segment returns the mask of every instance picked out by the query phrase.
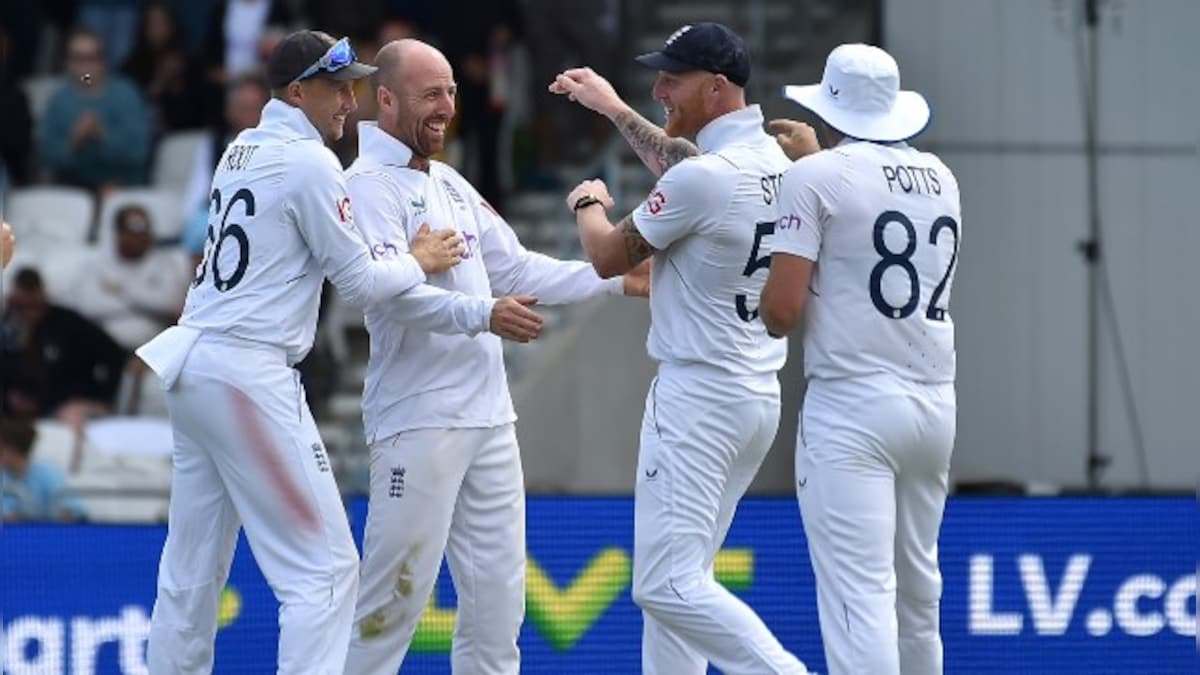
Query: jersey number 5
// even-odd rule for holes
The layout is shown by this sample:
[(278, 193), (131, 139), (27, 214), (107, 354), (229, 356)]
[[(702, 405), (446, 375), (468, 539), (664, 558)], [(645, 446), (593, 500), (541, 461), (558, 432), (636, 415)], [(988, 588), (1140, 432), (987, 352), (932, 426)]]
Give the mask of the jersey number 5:
[[(221, 292), (227, 292), (237, 286), (243, 278), (249, 263), (249, 242), (245, 231), (241, 225), (228, 222), (230, 214), (235, 204), (242, 202), (244, 206), (244, 215), (248, 218), (255, 216), (255, 199), (253, 194), (247, 187), (237, 190), (224, 209), (219, 229), (215, 234), (213, 225), (209, 224), (207, 234), (208, 244), (205, 256), (197, 269), (197, 276), (193, 279), (192, 286), (197, 287), (203, 283), (211, 265), (214, 287)], [(230, 238), (234, 239), (238, 247), (238, 256), (237, 263), (232, 273), (227, 277), (223, 277), (219, 265), (221, 250)], [(222, 196), (219, 190), (214, 189), (210, 197), (210, 207), (215, 215), (221, 211), (222, 203)]]
[[(870, 296), (873, 304), (882, 315), (894, 319), (902, 319), (912, 314), (919, 304), (920, 294), (919, 276), (911, 259), (917, 248), (917, 235), (914, 225), (906, 215), (897, 211), (886, 211), (876, 219), (873, 230), (874, 247), (881, 259), (872, 270), (869, 281)], [(941, 230), (948, 229), (954, 238), (954, 250), (943, 276), (933, 291), (926, 313), (926, 318), (935, 321), (945, 321), (948, 309), (937, 306), (952, 275), (958, 250), (959, 232), (958, 223), (950, 216), (941, 216), (932, 223), (928, 242), (936, 247)], [(902, 306), (892, 306), (882, 295), (882, 281), (885, 271), (891, 267), (900, 267), (906, 274), (910, 283), (910, 293), (907, 301)], [(887, 247), (884, 236), (888, 224), (893, 222), (902, 225), (907, 235), (907, 244), (901, 252), (894, 252)]]
[[(747, 263), (742, 274), (748, 277), (758, 270), (770, 268), (770, 256), (758, 256), (763, 237), (775, 233), (776, 222), (770, 222), (760, 222), (756, 224), (755, 235)], [(752, 321), (758, 317), (759, 313), (757, 308), (750, 310), (747, 306), (747, 294), (735, 294), (735, 306), (736, 312), (740, 319), (746, 322)]]

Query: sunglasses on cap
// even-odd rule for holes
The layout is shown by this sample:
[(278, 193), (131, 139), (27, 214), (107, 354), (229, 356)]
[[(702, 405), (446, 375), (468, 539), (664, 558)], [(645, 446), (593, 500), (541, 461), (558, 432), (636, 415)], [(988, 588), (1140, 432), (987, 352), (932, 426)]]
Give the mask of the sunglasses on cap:
[(349, 38), (344, 37), (332, 45), (319, 59), (294, 79), (298, 81), (305, 79), (314, 75), (321, 71), (332, 73), (336, 72), (352, 64), (356, 59), (356, 54), (349, 42)]

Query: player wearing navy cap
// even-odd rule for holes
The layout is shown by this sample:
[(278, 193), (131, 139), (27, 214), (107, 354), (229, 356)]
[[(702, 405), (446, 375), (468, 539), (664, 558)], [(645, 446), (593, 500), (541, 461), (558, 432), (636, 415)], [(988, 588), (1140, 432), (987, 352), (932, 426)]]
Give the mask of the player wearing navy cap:
[(783, 647), (756, 613), (714, 579), (712, 563), (724, 540), (739, 501), (751, 483), (774, 439), (780, 408), (778, 372), (786, 360), (786, 343), (771, 338), (758, 318), (757, 301), (766, 276), (777, 212), (777, 181), (790, 162), (764, 129), (760, 107), (746, 104), (743, 88), (750, 76), (750, 57), (742, 40), (724, 25), (706, 23), (683, 27), (668, 38), (662, 50), (639, 57), (638, 62), (659, 71), (652, 93), (666, 111), (665, 128), (659, 128), (632, 111), (601, 76), (586, 68), (562, 72), (549, 88), (611, 118), (659, 180), (644, 203), (613, 227), (604, 211), (613, 204), (602, 181), (585, 181), (568, 195), (585, 249), (601, 276), (619, 274), (653, 256), (649, 354), (658, 364), (658, 374), (648, 394), (642, 423), (635, 493), (635, 533), (632, 595), (644, 614), (643, 673), (663, 675), (702, 675), (710, 662), (727, 673), (806, 673), (805, 666)]
[[(409, 253), (375, 261), (358, 233), (340, 164), (325, 144), (341, 137), (346, 116), (357, 107), (352, 83), (375, 69), (356, 61), (349, 43), (312, 30), (287, 36), (274, 51), (267, 66), (273, 97), (263, 109), (259, 126), (241, 132), (222, 155), (212, 181), (209, 239), (179, 321), (136, 352), (162, 378), (174, 433), (173, 474), (168, 534), (162, 554), (148, 646), (149, 673), (211, 673), (219, 602), (227, 577), (239, 528), (244, 528), (257, 562), (280, 603), (278, 673), (334, 673), (342, 671), (349, 642), (358, 577), (358, 559), (338, 489), (294, 366), (312, 347), (322, 285), (328, 277), (345, 300), (356, 305), (385, 302), (460, 262), (461, 242), (453, 231), (422, 235)], [(471, 333), (487, 328), (487, 309), (476, 299), (431, 288), (462, 311), (446, 309), (453, 331)]]

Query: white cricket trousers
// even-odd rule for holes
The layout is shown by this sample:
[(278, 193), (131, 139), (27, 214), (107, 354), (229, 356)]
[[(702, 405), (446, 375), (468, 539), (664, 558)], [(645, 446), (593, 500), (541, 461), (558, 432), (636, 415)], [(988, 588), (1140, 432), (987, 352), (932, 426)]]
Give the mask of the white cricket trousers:
[(644, 615), (642, 663), (646, 675), (704, 675), (709, 661), (729, 675), (802, 674), (808, 671), (796, 657), (786, 651), (755, 612), (714, 578), (713, 563), (729, 529), (738, 503), (750, 485), (774, 439), (779, 417), (779, 384), (775, 374), (740, 382), (712, 366), (662, 364), (649, 392), (642, 424), (635, 494), (635, 533), (632, 596)]
[(802, 409), (796, 459), (797, 494), (817, 584), (818, 610), (828, 670), (831, 675), (933, 675), (943, 673), (943, 652), (938, 621), (942, 583), (938, 563), (938, 537), (947, 493), (949, 465), (957, 422), (954, 384), (919, 384), (886, 374), (868, 377), (809, 381)]
[(347, 675), (397, 675), (435, 584), (444, 552), (458, 599), (451, 654), (451, 671), (459, 675), (516, 675), (521, 667), (517, 639), (524, 616), (526, 547), (524, 478), (513, 424), (474, 429), (432, 429), (404, 432), (371, 445), (369, 510), (365, 530), (361, 584), (346, 670)]
[(173, 471), (168, 533), (160, 561), (157, 595), (152, 615), (148, 652), (149, 672), (159, 675), (212, 672), (219, 597), (227, 580), (239, 528), (243, 527), (255, 558), (281, 606), (279, 613), (278, 673), (340, 674), (348, 645), (357, 581), (357, 556), (344, 507), (296, 371), (287, 365), (284, 351), (265, 345), (204, 333), (192, 349), (176, 384), (165, 394), (174, 431)]

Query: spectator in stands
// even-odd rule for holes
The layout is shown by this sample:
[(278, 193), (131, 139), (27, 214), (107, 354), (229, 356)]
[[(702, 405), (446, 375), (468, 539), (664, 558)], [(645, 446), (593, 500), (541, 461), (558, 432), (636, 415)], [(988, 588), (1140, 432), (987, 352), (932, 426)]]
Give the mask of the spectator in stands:
[(82, 519), (84, 514), (81, 504), (70, 494), (64, 474), (56, 467), (32, 457), (36, 430), (31, 421), (17, 418), (0, 418), (0, 503), (4, 521), (53, 520), (67, 522)]
[(73, 311), (49, 303), (40, 275), (35, 269), (25, 268), (16, 272), (8, 297), (7, 310), (0, 324), (0, 388), (5, 393), (0, 403), (0, 414), (33, 418), (54, 416), (80, 430), (88, 417), (107, 413), (111, 408), (127, 355), (102, 329)]
[(97, 253), (95, 263), (87, 266), (80, 275), (80, 296), (75, 304), (85, 316), (95, 322), (124, 349), (131, 352), (155, 336), (178, 319), (191, 278), (188, 261), (180, 249), (173, 247), (154, 248), (153, 226), (147, 210), (132, 204), (118, 211), (113, 226), (115, 235), (108, 243), (107, 249)]
[(211, 13), (203, 64), (207, 80), (218, 92), (208, 113), (210, 123), (219, 124), (225, 95), (229, 84), (241, 75), (256, 73), (262, 74), (263, 63), (261, 50), (264, 37), (272, 27), (289, 27), (294, 21), (287, 3), (280, 0), (217, 0), (215, 8)]
[[(599, 72), (618, 74), (622, 69), (619, 26), (620, 18), (619, 3), (615, 0), (523, 0), (523, 13), (532, 69), (529, 83), (532, 89), (535, 143), (537, 154), (536, 175), (526, 179), (534, 187), (551, 187), (557, 179), (548, 172), (564, 162), (585, 162), (598, 156), (611, 134), (612, 127), (603, 116), (585, 115), (589, 111), (547, 91), (546, 82), (553, 81), (558, 72), (584, 62)], [(617, 90), (622, 89), (619, 81), (612, 81)]]
[(186, 51), (183, 38), (173, 12), (165, 2), (155, 0), (144, 6), (137, 36), (133, 49), (123, 68), (124, 73), (140, 86), (156, 117), (156, 128), (160, 133), (202, 126), (204, 121), (204, 91), (198, 86), (202, 81), (199, 66), (191, 60)]
[(45, 161), (61, 182), (105, 191), (113, 187), (143, 183), (149, 152), (148, 118), (141, 95), (134, 84), (122, 76), (109, 75), (103, 60), (104, 46), (100, 36), (86, 29), (77, 29), (68, 37), (66, 56), (69, 81), (53, 94), (39, 129), (39, 143)]
[(376, 40), (377, 45), (385, 45), (392, 41), (410, 38), (420, 38), (420, 31), (418, 27), (412, 20), (399, 16), (389, 16), (382, 21), (377, 31)]
[[(375, 35), (385, 17), (385, 3), (380, 0), (340, 0), (333, 2), (326, 0), (300, 0), (300, 10), (310, 25), (319, 26), (324, 31), (336, 37), (346, 36), (351, 38), (362, 63), (372, 62), (362, 57), (364, 51), (361, 45)], [(360, 95), (358, 103), (361, 105), (365, 97)], [(410, 0), (432, 4), (425, 0)]]
[(125, 61), (134, 43), (140, 0), (75, 0), (78, 4), (78, 20), (81, 25), (98, 35), (104, 36), (107, 43), (107, 49), (104, 56), (106, 65), (109, 69), (116, 70)]
[(193, 167), (184, 203), (188, 217), (183, 240), (183, 248), (194, 257), (193, 265), (198, 264), (205, 245), (209, 217), (211, 180), (218, 162), (229, 142), (242, 130), (257, 126), (262, 110), (271, 96), (264, 80), (252, 75), (244, 75), (233, 82), (226, 98), (223, 125), (209, 129), (208, 137), (199, 146), (193, 161)]
[(38, 3), (0, 2), (0, 32), (7, 33), (11, 42), (11, 49), (2, 62), (13, 81), (19, 81), (34, 74), (38, 55), (46, 25), (53, 22), (47, 8)]
[(508, 84), (511, 80), (510, 51), (519, 34), (521, 22), (516, 0), (501, 0), (480, 4), (467, 0), (443, 0), (449, 3), (451, 13), (459, 18), (455, 29), (445, 36), (446, 55), (458, 75), (460, 110), (459, 126), (465, 145), (463, 163), (468, 178), (497, 211), (504, 212), (504, 196), (500, 179), (500, 161), (508, 161), (499, 157), (501, 125), (511, 93)]
[(30, 156), (32, 142), (32, 120), (28, 98), (17, 82), (13, 72), (9, 68), (11, 51), (13, 43), (8, 32), (0, 25), (0, 101), (4, 101), (0, 108), (0, 174), (7, 174), (7, 181), (0, 175), (0, 189), (5, 185), (25, 185), (29, 180)]

